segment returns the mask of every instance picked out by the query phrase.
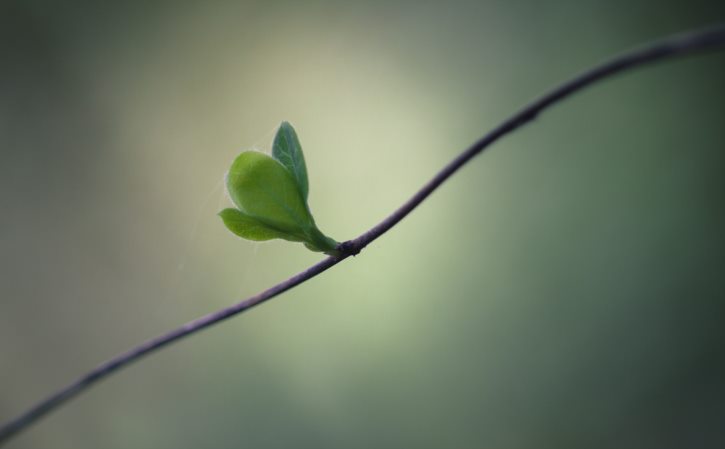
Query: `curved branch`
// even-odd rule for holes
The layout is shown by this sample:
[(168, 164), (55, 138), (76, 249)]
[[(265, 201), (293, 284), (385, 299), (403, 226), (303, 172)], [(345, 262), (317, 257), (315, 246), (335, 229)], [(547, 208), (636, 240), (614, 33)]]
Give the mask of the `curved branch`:
[(329, 257), (296, 275), (260, 293), (234, 305), (200, 318), (146, 342), (105, 362), (0, 427), (0, 444), (6, 441), (100, 380), (109, 376), (152, 352), (260, 304), (318, 275), (345, 259), (358, 253), (365, 247), (389, 230), (412, 211), (446, 180), (474, 157), (501, 137), (532, 121), (540, 112), (576, 92), (598, 81), (621, 72), (659, 60), (725, 46), (725, 23), (712, 28), (670, 37), (644, 47), (630, 51), (601, 64), (571, 79), (525, 107), (473, 144), (441, 170), (411, 198), (387, 218), (357, 238), (343, 243), (338, 247), (342, 254), (338, 257)]

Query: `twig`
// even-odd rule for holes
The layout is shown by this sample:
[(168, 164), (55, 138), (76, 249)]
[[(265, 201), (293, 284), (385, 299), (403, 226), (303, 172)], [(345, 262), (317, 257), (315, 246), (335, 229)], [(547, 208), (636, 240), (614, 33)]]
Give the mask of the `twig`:
[(142, 344), (103, 363), (72, 383), (38, 403), (22, 414), (0, 426), (0, 444), (6, 441), (97, 382), (146, 355), (167, 345), (256, 306), (316, 276), (350, 256), (355, 255), (368, 245), (397, 224), (461, 167), (498, 139), (532, 120), (543, 110), (576, 92), (600, 80), (623, 71), (667, 58), (725, 46), (725, 23), (714, 27), (685, 34), (673, 36), (614, 58), (573, 78), (522, 109), (472, 145), (441, 170), (411, 198), (387, 218), (357, 238), (343, 243), (339, 247), (343, 255), (339, 257), (329, 257), (298, 274), (260, 293), (232, 306), (200, 318)]

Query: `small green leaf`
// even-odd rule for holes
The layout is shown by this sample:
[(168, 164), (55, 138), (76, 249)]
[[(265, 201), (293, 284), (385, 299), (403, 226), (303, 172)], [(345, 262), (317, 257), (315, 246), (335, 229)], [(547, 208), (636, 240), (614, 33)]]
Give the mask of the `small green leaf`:
[(235, 234), (249, 240), (262, 241), (277, 238), (304, 243), (307, 248), (339, 257), (338, 243), (325, 235), (317, 228), (307, 203), (308, 183), (304, 159), (295, 131), (289, 123), (283, 122), (275, 138), (274, 145), (274, 158), (262, 153), (251, 151), (241, 153), (234, 161), (227, 175), (226, 183), (228, 192), (237, 209), (225, 209), (219, 213), (226, 227)]
[(305, 161), (299, 140), (294, 129), (289, 123), (285, 121), (280, 126), (273, 143), (272, 155), (276, 159), (292, 174), (298, 185), (304, 201), (307, 201), (309, 189), (308, 182), (308, 178)]
[(241, 211), (248, 216), (282, 232), (299, 236), (302, 240), (307, 230), (314, 227), (314, 222), (310, 214), (296, 182), (290, 173), (276, 160), (264, 154), (252, 151), (248, 151), (240, 154), (233, 163), (227, 177), (227, 189), (233, 201)]
[(246, 215), (238, 209), (228, 208), (223, 210), (218, 214), (222, 219), (227, 228), (235, 234), (246, 239), (254, 241), (264, 241), (278, 238), (293, 241), (301, 241), (300, 239), (275, 229), (253, 218)]

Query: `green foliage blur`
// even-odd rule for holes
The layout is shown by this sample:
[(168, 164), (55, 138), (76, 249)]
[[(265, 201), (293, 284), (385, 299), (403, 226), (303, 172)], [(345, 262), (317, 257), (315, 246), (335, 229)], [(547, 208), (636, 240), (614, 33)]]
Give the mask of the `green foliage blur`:
[[(95, 387), (8, 444), (7, 448), (533, 448), (720, 448), (725, 446), (725, 176), (725, 52), (679, 59), (618, 76), (564, 102), (474, 160), (399, 225), (356, 257), (269, 303), (153, 355)], [(215, 213), (231, 204), (223, 192), (223, 175), (237, 154), (254, 148), (268, 151), (281, 120), (293, 122), (303, 144), (310, 178), (309, 202), (324, 230), (339, 239), (354, 238), (391, 212), (451, 158), (524, 103), (594, 63), (653, 38), (725, 20), (725, 4), (708, 0), (677, 2), (646, 0), (461, 1), (67, 2), (7, 0), (0, 5), (0, 422), (115, 354), (192, 319), (238, 301), (304, 269), (322, 256), (286, 242), (251, 243), (229, 234)]]

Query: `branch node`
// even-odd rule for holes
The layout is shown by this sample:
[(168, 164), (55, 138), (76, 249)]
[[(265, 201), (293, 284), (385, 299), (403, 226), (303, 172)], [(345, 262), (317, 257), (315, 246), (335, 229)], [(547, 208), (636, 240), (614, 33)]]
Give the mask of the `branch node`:
[(341, 252), (345, 256), (356, 256), (362, 250), (362, 246), (357, 244), (354, 240), (349, 240), (344, 242), (343, 242), (338, 245), (337, 250)]

